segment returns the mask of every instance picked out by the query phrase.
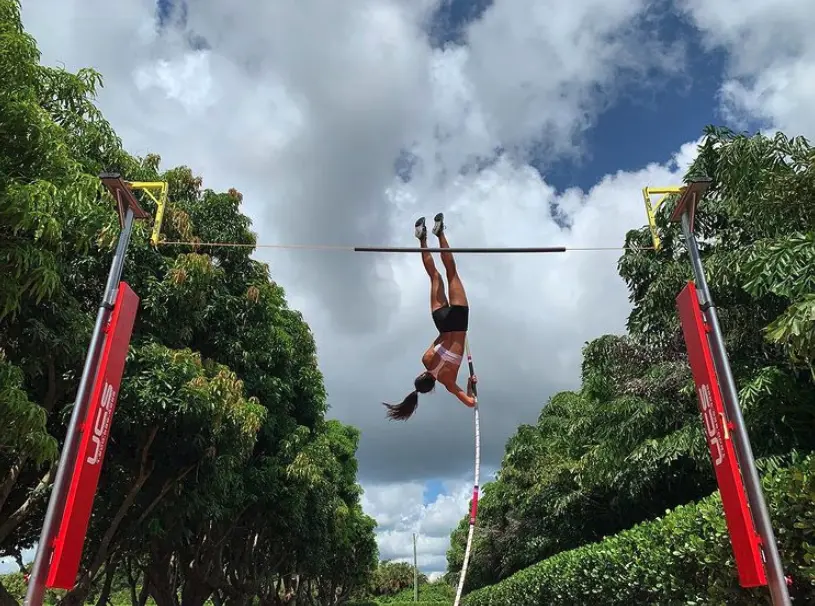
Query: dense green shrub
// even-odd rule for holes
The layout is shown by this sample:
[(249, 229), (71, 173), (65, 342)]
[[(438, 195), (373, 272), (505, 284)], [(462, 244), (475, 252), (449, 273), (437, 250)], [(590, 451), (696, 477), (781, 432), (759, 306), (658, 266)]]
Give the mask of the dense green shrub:
[[(740, 588), (718, 492), (698, 503), (676, 508), (657, 520), (642, 524), (597, 543), (559, 554), (521, 571), (502, 582), (476, 591), (465, 597), (465, 606), (495, 606), (582, 605), (593, 603), (606, 605), (653, 604), (726, 604), (730, 606), (769, 603), (767, 587), (748, 590)], [(815, 457), (810, 456), (786, 468), (767, 475), (763, 481), (786, 571), (794, 579), (790, 591), (799, 603), (815, 603)]]
[(345, 606), (407, 606), (438, 606), (442, 604), (452, 604), (455, 597), (455, 588), (442, 581), (419, 583), (419, 602), (413, 602), (413, 587), (406, 588), (393, 595), (378, 596), (373, 599), (350, 601)]
[[(431, 583), (419, 583), (419, 602), (423, 603), (442, 604), (449, 604), (453, 602), (455, 597), (455, 589), (447, 583), (439, 581)], [(376, 598), (378, 603), (382, 605), (393, 606), (409, 602), (413, 604), (413, 587), (405, 589), (394, 595), (390, 596), (383, 596)]]

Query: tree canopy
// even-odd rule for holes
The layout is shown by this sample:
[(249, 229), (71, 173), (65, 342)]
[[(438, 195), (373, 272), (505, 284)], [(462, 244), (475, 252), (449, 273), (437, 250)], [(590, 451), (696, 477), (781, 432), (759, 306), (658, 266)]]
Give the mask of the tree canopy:
[[(284, 290), (272, 280), (268, 266), (251, 258), (252, 247), (207, 253), (194, 247), (149, 246), (149, 223), (136, 224), (123, 275), (141, 300), (77, 585), (60, 600), (80, 604), (93, 592), (126, 579), (141, 605), (148, 596), (161, 606), (200, 605), (207, 601), (283, 603), (298, 595), (319, 604), (335, 604), (367, 581), (376, 564), (375, 522), (361, 511), (356, 459), (359, 431), (325, 417), (327, 401), (312, 334), (300, 314), (287, 306)], [(250, 220), (241, 211), (241, 193), (212, 191), (186, 166), (161, 170), (159, 156), (131, 157), (93, 102), (102, 77), (91, 69), (73, 73), (40, 65), (35, 41), (22, 29), (17, 0), (0, 0), (0, 75), (4, 83), (0, 98), (4, 146), (0, 155), (0, 331), (0, 555), (18, 555), (37, 541), (51, 482), (119, 228), (115, 207), (96, 176), (101, 171), (116, 171), (130, 180), (169, 182), (169, 204), (163, 229), (169, 239), (255, 242)], [(148, 198), (140, 202), (151, 212), (156, 210)]]
[[(604, 335), (585, 345), (580, 389), (551, 396), (535, 425), (522, 425), (508, 443), (497, 479), (485, 486), (467, 584), (469, 590), (493, 584), (523, 568), (561, 552), (594, 542), (713, 492), (717, 488), (704, 438), (675, 303), (676, 296), (693, 275), (679, 226), (668, 222), (674, 204), (668, 201), (656, 216), (663, 249), (657, 253), (648, 249), (652, 238), (646, 225), (627, 234), (628, 249), (618, 261), (619, 274), (628, 286), (632, 305), (625, 335)], [(809, 452), (815, 448), (815, 398), (813, 364), (815, 356), (815, 151), (803, 137), (749, 135), (710, 126), (685, 177), (708, 176), (714, 180), (696, 215), (696, 231), (712, 294), (717, 306), (751, 442), (761, 470), (777, 467), (796, 451)], [(462, 563), (468, 523), (464, 517), (452, 535), (447, 564), (454, 580)]]

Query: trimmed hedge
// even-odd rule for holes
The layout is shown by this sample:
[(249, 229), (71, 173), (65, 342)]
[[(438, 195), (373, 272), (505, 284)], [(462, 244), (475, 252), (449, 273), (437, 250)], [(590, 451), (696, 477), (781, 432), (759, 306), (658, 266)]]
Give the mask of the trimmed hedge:
[[(420, 587), (419, 598), (418, 602), (413, 602), (413, 593), (412, 589), (401, 592), (393, 596), (383, 597), (375, 599), (348, 602), (345, 606), (430, 606), (451, 605), (454, 600), (455, 594), (453, 590), (445, 591), (422, 591), (423, 587)], [(446, 595), (449, 593), (453, 595)]]
[[(443, 582), (436, 582), (432, 583), (424, 583), (419, 585), (418, 592), (419, 603), (434, 604), (452, 604), (455, 598), (455, 589)], [(408, 603), (417, 604), (413, 601), (414, 593), (412, 587), (405, 589), (394, 595), (375, 597), (377, 604), (381, 606), (398, 606), (401, 604)]]
[[(495, 585), (479, 589), (466, 596), (463, 601), (466, 606), (518, 606), (603, 604), (608, 606), (638, 604), (725, 604), (729, 606), (770, 604), (767, 587), (743, 589), (739, 585), (718, 492), (697, 503), (679, 507), (660, 518), (637, 526), (597, 543), (559, 554), (523, 570)], [(786, 573), (793, 579), (790, 591), (797, 603), (815, 604), (815, 457), (810, 456), (801, 462), (770, 474), (762, 480)]]
[(430, 583), (419, 583), (419, 602), (413, 602), (414, 591), (412, 587), (404, 589), (397, 594), (348, 602), (345, 606), (432, 606), (449, 605), (454, 602), (455, 594), (455, 589), (442, 581), (438, 581)]

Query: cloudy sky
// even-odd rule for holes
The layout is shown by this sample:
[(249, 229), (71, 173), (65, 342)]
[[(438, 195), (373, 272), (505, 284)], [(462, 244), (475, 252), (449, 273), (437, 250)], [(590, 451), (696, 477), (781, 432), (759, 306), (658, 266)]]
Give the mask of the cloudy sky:
[[(645, 224), (641, 187), (676, 183), (690, 160), (704, 124), (718, 123), (740, 128), (782, 128), (791, 135), (815, 136), (815, 15), (808, 0), (577, 0), (569, 3), (552, 0), (302, 0), (242, 3), (225, 0), (23, 0), (24, 25), (37, 40), (44, 63), (73, 70), (91, 65), (105, 76), (99, 104), (132, 154), (159, 153), (165, 167), (186, 163), (214, 190), (239, 189), (261, 243), (413, 246), (412, 227), (417, 216), (445, 212), (453, 246), (620, 246), (626, 231)], [(428, 281), (418, 256), (266, 250), (258, 252), (315, 332), (333, 416), (361, 428), (360, 473), (366, 510), (378, 520), (381, 557), (412, 558), (412, 532), (418, 532), (419, 565), (427, 574), (444, 571), (449, 532), (466, 512), (473, 469), (472, 413), (442, 389), (422, 399), (416, 416), (404, 425), (385, 420), (381, 400), (401, 401), (420, 368), (420, 355), (436, 335), (430, 318)], [(499, 466), (506, 440), (519, 424), (534, 422), (544, 402), (555, 392), (578, 386), (582, 344), (602, 334), (623, 332), (628, 307), (626, 288), (615, 272), (619, 251), (545, 255), (459, 256), (458, 265), (471, 302), (471, 346), (480, 382), (484, 480)]]

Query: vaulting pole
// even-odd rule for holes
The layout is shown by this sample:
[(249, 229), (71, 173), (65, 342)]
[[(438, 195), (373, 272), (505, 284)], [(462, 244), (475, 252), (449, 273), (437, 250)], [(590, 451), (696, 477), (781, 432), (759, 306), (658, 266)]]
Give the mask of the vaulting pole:
[[(472, 384), (472, 388), (474, 403), (475, 454), (474, 483), (469, 524), (468, 535), (463, 562), (455, 599), (454, 606), (459, 606), (462, 594), (471, 552), (474, 530), (476, 521), (479, 493), (480, 457), (480, 430), (477, 388), (477, 384)], [(470, 377), (474, 377), (475, 373), (468, 339), (465, 344)]]

